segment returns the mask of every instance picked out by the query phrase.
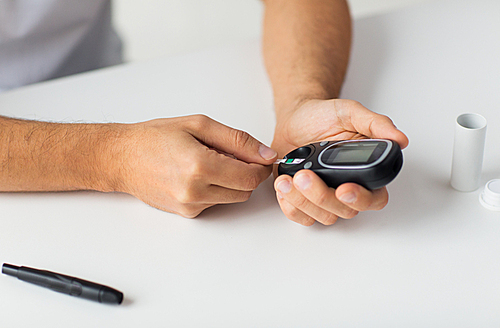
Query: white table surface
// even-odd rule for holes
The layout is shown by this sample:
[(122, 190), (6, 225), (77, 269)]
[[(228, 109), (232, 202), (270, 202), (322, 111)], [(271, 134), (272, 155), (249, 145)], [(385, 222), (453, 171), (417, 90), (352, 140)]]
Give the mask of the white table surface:
[[(454, 120), (462, 112), (477, 112), (487, 117), (488, 125), (482, 182), (500, 176), (500, 104), (500, 2), (493, 0), (444, 0), (356, 21), (354, 50), (343, 96), (358, 100), (375, 111), (389, 115), (411, 139), (402, 173), (390, 186), (390, 203), (383, 211), (362, 213), (352, 220), (339, 220), (334, 226), (303, 227), (286, 219), (277, 204), (270, 179), (260, 186), (247, 203), (212, 207), (194, 221), (161, 212), (128, 195), (90, 192), (0, 194), (0, 261), (51, 270), (106, 284), (125, 292), (125, 302), (120, 306), (108, 306), (67, 296), (0, 275), (0, 327), (95, 327), (99, 326), (226, 327), (498, 327), (500, 323), (500, 212), (487, 211), (478, 202), (479, 191), (463, 194), (449, 187)], [(267, 144), (271, 141), (274, 122), (272, 98), (257, 42), (143, 63), (131, 64), (23, 88), (0, 95), (0, 115), (61, 121), (111, 121), (129, 122), (202, 112), (228, 125), (246, 130)]]

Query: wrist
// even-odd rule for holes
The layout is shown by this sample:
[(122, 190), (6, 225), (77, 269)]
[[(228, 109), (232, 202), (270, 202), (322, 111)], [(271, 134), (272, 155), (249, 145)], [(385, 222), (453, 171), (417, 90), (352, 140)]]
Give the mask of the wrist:
[(274, 104), (276, 115), (277, 123), (284, 121), (304, 104), (311, 100), (325, 100), (338, 98), (338, 94), (335, 92), (331, 92), (320, 86), (309, 86), (307, 87), (301, 87), (289, 88), (282, 91), (281, 92), (275, 91), (274, 100)]
[(95, 145), (93, 152), (94, 161), (91, 165), (91, 172), (93, 178), (90, 182), (90, 189), (105, 192), (112, 192), (117, 191), (122, 192), (126, 192), (126, 179), (127, 165), (126, 167), (127, 148), (126, 144), (131, 132), (131, 125), (115, 123), (103, 124), (99, 126), (99, 130), (95, 137), (97, 139), (90, 143)]

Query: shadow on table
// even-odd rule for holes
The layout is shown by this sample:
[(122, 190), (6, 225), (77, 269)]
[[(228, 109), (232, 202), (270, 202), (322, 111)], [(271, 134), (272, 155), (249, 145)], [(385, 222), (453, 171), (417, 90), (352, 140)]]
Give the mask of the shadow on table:
[[(465, 194), (456, 191), (449, 185), (449, 176), (435, 171), (430, 167), (417, 163), (406, 163), (404, 169), (393, 183), (388, 186), (390, 198), (389, 204), (383, 210), (363, 212), (356, 217), (350, 220), (339, 219), (334, 226), (324, 226), (318, 223), (309, 229), (335, 231), (362, 231), (368, 229), (377, 229), (388, 230), (396, 228), (403, 230), (437, 224), (436, 218), (445, 217), (447, 212), (454, 201), (454, 197), (460, 197)], [(244, 203), (215, 206), (204, 211), (198, 218), (204, 221), (211, 221), (231, 219), (268, 220), (273, 219), (286, 220), (277, 203), (273, 186), (273, 179), (269, 178), (255, 191), (250, 199)]]
[[(440, 224), (436, 218), (445, 217), (451, 206), (454, 202), (454, 198), (463, 194), (453, 189), (449, 183), (449, 177), (434, 171), (429, 167), (418, 163), (406, 163), (404, 169), (393, 183), (388, 186), (390, 200), (386, 208), (380, 211), (361, 212), (357, 217), (349, 220), (339, 219), (335, 225), (335, 230), (358, 232), (366, 230), (412, 230), (418, 228), (424, 228), (436, 224)], [(314, 229), (322, 230), (330, 228), (315, 224)]]
[(236, 220), (242, 218), (249, 218), (252, 220), (267, 220), (279, 217), (284, 217), (277, 202), (273, 186), (274, 178), (271, 176), (256, 189), (248, 201), (242, 203), (217, 205), (207, 209), (199, 215), (198, 219), (205, 221), (228, 219)]

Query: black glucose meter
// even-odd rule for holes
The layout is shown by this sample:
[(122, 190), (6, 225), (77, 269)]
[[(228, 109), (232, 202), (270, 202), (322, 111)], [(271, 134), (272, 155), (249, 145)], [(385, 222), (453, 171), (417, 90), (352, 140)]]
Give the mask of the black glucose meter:
[(397, 143), (391, 140), (381, 139), (365, 139), (359, 140), (325, 141), (311, 144), (298, 148), (287, 154), (284, 159), (280, 161), (278, 168), (278, 175), (285, 174), (293, 177), (300, 169), (309, 169), (316, 173), (329, 187), (336, 188), (343, 183), (350, 182), (356, 183), (370, 190), (381, 188), (391, 182), (399, 173), (403, 164), (403, 158), (401, 149)]

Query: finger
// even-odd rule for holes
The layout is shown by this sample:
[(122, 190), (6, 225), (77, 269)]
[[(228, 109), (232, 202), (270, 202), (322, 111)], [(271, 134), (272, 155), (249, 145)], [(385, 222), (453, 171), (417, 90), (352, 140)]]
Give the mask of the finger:
[(184, 206), (198, 204), (223, 204), (243, 202), (247, 201), (251, 195), (251, 191), (243, 191), (230, 189), (214, 185), (210, 185), (206, 186), (201, 186), (197, 188), (187, 188), (180, 190), (175, 193), (175, 198), (178, 203)]
[(385, 187), (375, 190), (371, 191), (366, 189), (359, 185), (352, 183), (347, 183), (338, 187), (336, 191), (336, 195), (339, 200), (348, 206), (356, 210), (360, 211), (375, 210), (379, 210), (383, 208), (387, 205), (388, 201), (388, 193)]
[(338, 217), (335, 213), (329, 212), (312, 203), (294, 187), (291, 177), (284, 175), (275, 180), (275, 185), (280, 194), (279, 194), (285, 200), (299, 211), (298, 216), (302, 213), (323, 224), (328, 225), (335, 223)]
[(334, 213), (340, 217), (347, 219), (352, 218), (358, 214), (358, 211), (348, 206), (337, 199), (334, 189), (327, 186), (326, 183), (313, 172), (309, 170), (301, 170), (295, 174), (293, 181), (295, 188), (301, 192), (310, 202), (330, 213)]
[(306, 226), (310, 226), (314, 224), (315, 220), (309, 216), (299, 210), (294, 206), (286, 201), (283, 197), (279, 191), (278, 190), (277, 195), (278, 201), (281, 208), (286, 217), (291, 220), (302, 225)]
[(215, 204), (225, 204), (246, 202), (250, 197), (253, 191), (243, 191), (230, 189), (215, 185), (212, 185), (208, 187), (207, 191), (204, 196), (204, 203)]
[(250, 163), (256, 163), (266, 165), (272, 164), (277, 157), (277, 153), (254, 138), (249, 134), (243, 131), (231, 128), (203, 115), (190, 116), (190, 133), (195, 137), (206, 145), (216, 148), (226, 153), (230, 154), (243, 161)]
[(370, 138), (382, 138), (396, 141), (402, 149), (408, 146), (409, 141), (406, 135), (397, 128), (389, 117), (374, 112), (368, 109), (358, 102), (354, 101), (350, 101), (346, 103), (347, 105), (347, 111), (339, 110), (335, 112), (339, 115), (339, 120), (347, 130), (358, 132)]
[(225, 188), (243, 191), (251, 191), (256, 189), (258, 185), (267, 179), (271, 173), (272, 167), (258, 164), (248, 163), (208, 150), (210, 153), (206, 156), (207, 160), (204, 167), (205, 171), (205, 175), (209, 180), (211, 184), (220, 186)]

